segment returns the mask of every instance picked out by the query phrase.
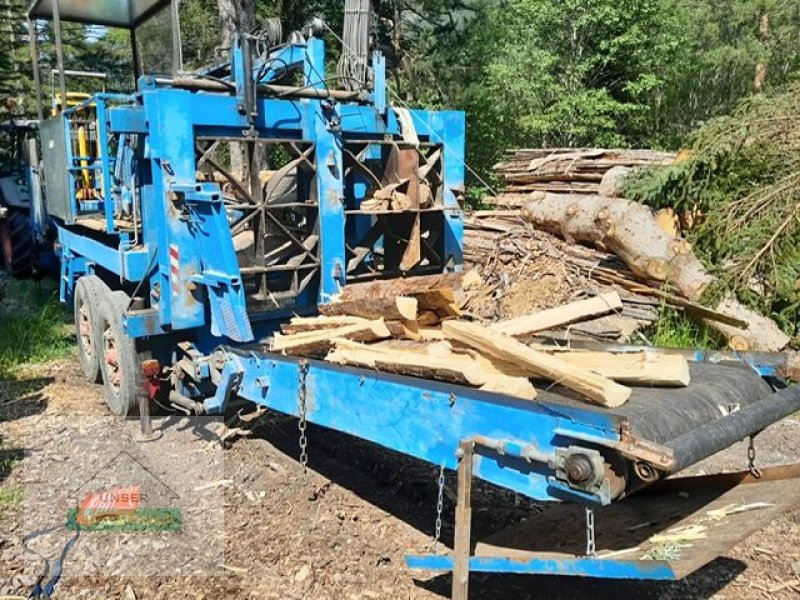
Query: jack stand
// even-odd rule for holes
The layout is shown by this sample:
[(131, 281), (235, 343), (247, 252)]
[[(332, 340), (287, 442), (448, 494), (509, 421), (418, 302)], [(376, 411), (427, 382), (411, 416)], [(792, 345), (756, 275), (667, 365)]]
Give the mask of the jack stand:
[(153, 436), (152, 422), (150, 412), (150, 399), (148, 394), (142, 392), (138, 394), (139, 412), (142, 437), (149, 438)]
[(473, 473), (474, 441), (460, 443), (458, 455), (459, 462), (457, 474), (457, 503), (455, 517), (455, 535), (453, 557), (453, 566), (451, 600), (468, 600), (469, 588), (469, 566), (471, 547), (471, 488)]

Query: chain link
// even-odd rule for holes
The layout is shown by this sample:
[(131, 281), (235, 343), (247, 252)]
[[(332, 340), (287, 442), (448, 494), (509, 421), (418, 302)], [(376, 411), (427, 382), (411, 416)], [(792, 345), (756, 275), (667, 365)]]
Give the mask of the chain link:
[(749, 443), (747, 452), (748, 462), (748, 468), (752, 476), (757, 479), (760, 479), (762, 475), (760, 470), (755, 466), (756, 452), (754, 441), (754, 436), (749, 436)]
[(586, 522), (586, 555), (592, 557), (596, 557), (595, 532), (595, 519), (594, 510), (591, 508), (585, 508)]
[(435, 551), (441, 538), (442, 518), (444, 494), (445, 478), (445, 466), (441, 464), (438, 479), (438, 495), (436, 507), (435, 535), (431, 547)]
[(300, 364), (299, 371), (299, 385), (298, 390), (299, 412), (299, 419), (298, 424), (299, 434), (300, 462), (303, 468), (303, 474), (307, 475), (307, 463), (308, 459), (307, 450), (307, 438), (306, 431), (307, 427), (306, 414), (306, 406), (307, 388), (306, 381), (309, 367), (308, 362), (304, 361)]

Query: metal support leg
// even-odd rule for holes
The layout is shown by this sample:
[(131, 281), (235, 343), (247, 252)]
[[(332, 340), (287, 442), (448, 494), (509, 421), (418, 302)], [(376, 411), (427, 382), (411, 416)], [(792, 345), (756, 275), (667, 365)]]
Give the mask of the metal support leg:
[(471, 546), (471, 488), (473, 472), (474, 442), (462, 442), (459, 449), (459, 457), (457, 492), (457, 503), (455, 519), (455, 537), (453, 557), (453, 565), (452, 588), (451, 594), (452, 600), (467, 600), (469, 584), (469, 565)]

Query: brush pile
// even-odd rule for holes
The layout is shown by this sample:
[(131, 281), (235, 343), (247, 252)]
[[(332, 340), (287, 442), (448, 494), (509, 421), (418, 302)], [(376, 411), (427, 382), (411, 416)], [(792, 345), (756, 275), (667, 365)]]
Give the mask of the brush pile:
[(624, 184), (625, 195), (655, 208), (673, 209), (678, 215), (691, 214), (694, 223), (687, 236), (716, 279), (716, 294), (733, 293), (747, 306), (774, 318), (786, 332), (795, 336), (795, 348), (800, 341), (800, 84), (778, 93), (760, 94), (744, 102), (734, 114), (711, 122), (696, 132), (691, 150), (686, 159), (670, 167), (648, 169), (632, 174)]

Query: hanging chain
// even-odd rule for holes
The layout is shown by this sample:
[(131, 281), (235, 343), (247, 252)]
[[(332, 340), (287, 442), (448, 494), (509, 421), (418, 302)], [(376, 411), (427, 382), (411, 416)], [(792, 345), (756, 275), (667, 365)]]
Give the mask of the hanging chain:
[(298, 389), (299, 411), (299, 419), (298, 424), (299, 434), (300, 462), (303, 468), (303, 474), (306, 475), (308, 458), (307, 453), (307, 438), (306, 431), (307, 427), (306, 414), (306, 407), (307, 387), (306, 382), (309, 366), (307, 361), (303, 361), (300, 365), (299, 370), (299, 385)]
[(748, 462), (748, 468), (750, 473), (754, 478), (759, 479), (761, 478), (761, 471), (755, 466), (756, 452), (754, 441), (754, 436), (749, 436), (749, 443), (747, 452)]
[(440, 540), (442, 524), (443, 501), (444, 497), (445, 475), (445, 466), (441, 464), (438, 479), (438, 495), (436, 509), (435, 533), (431, 548), (435, 551)]
[(585, 508), (586, 522), (586, 555), (592, 557), (596, 557), (595, 532), (595, 517), (593, 508)]

